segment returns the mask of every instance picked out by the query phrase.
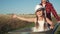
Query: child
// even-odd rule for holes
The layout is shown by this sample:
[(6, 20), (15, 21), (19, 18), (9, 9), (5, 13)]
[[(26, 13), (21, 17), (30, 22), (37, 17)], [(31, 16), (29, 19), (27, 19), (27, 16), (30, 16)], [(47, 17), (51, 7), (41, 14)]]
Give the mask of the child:
[[(13, 14), (13, 18), (18, 18), (18, 19), (30, 22), (34, 22), (35, 23), (35, 27), (32, 28), (32, 32), (38, 32), (47, 31), (51, 29), (53, 29), (53, 24), (51, 20), (49, 20), (46, 16), (45, 18), (44, 12), (44, 8), (40, 7), (40, 8), (36, 10), (36, 18), (25, 18), (14, 15)], [(47, 23), (51, 24), (50, 25), (50, 29), (48, 28)]]

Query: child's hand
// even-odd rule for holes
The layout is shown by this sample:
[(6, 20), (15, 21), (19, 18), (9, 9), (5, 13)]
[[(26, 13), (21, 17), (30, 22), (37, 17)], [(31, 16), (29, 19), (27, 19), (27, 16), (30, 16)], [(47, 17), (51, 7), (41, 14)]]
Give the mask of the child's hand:
[(50, 29), (53, 29), (54, 27), (55, 26), (50, 26)]
[(13, 18), (17, 18), (17, 17), (14, 13)]

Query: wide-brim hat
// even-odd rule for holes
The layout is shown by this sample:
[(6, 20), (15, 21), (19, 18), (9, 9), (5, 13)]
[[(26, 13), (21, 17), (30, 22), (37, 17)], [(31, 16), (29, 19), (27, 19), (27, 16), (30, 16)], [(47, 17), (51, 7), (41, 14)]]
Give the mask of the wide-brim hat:
[(35, 11), (39, 10), (43, 10), (44, 12), (45, 8), (41, 6), (43, 5), (37, 5), (35, 9)]

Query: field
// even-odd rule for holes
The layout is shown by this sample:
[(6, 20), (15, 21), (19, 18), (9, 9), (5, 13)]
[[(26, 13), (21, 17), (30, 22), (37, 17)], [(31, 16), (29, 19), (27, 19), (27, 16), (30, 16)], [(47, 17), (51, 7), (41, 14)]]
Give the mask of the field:
[[(12, 14), (4, 14), (6, 15), (0, 14), (0, 34), (2, 34), (6, 33), (10, 31), (13, 31), (18, 30), (23, 28), (30, 27), (34, 26), (34, 24), (29, 22), (20, 20), (16, 18), (14, 19), (12, 18)], [(36, 16), (32, 14), (24, 14), (22, 15), (17, 15), (19, 16), (27, 18), (34, 18)], [(57, 23), (56, 19), (53, 17), (52, 16), (52, 20), (54, 23), (55, 25)], [(60, 28), (59, 26), (55, 34), (59, 34), (60, 32)]]

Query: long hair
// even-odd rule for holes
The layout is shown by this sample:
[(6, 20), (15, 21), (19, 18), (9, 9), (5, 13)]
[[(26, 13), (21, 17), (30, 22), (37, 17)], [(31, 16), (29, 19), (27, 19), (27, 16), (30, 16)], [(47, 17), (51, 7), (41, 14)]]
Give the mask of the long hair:
[(38, 20), (38, 16), (36, 14), (36, 24), (35, 25), (37, 29), (39, 25)]
[(47, 25), (46, 21), (47, 23), (46, 18), (46, 16), (44, 10), (45, 12), (45, 8), (42, 9), (43, 12), (42, 13), (45, 21), (44, 24), (44, 29), (46, 29), (48, 25)]
[(45, 21), (44, 25), (44, 29), (46, 29), (48, 25), (47, 25), (46, 21), (47, 23), (46, 19), (45, 12), (43, 16)]
[(37, 29), (39, 25), (38, 21), (38, 17), (36, 13), (38, 12), (38, 10), (35, 12), (36, 16), (36, 21), (35, 26)]
[(46, 29), (48, 25), (47, 25), (46, 21), (47, 23), (46, 18), (44, 11), (43, 9), (43, 14), (42, 12), (44, 19), (45, 23), (44, 21), (44, 31)]

